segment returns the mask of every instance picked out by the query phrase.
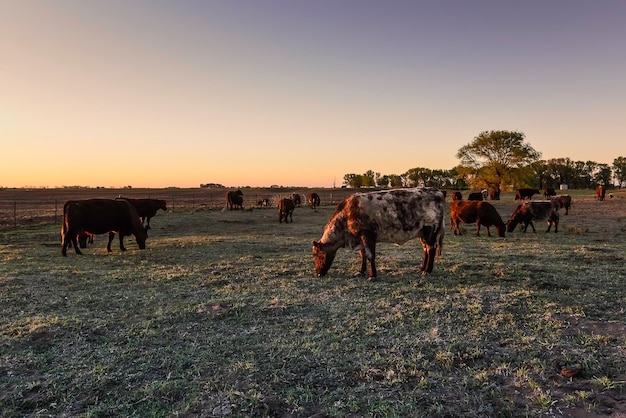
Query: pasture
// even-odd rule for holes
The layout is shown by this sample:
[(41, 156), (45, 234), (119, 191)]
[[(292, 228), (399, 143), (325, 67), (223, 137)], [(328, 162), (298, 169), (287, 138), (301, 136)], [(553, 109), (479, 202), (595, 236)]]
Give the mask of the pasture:
[[(537, 223), (537, 233), (515, 231), (504, 238), (475, 235), (474, 225), (462, 225), (463, 236), (454, 236), (447, 217), (443, 253), (430, 277), (417, 276), (422, 251), (418, 240), (400, 246), (381, 244), (377, 247), (379, 280), (372, 282), (352, 276), (360, 267), (359, 253), (340, 249), (327, 277), (314, 278), (310, 242), (319, 238), (335, 206), (322, 197), (322, 206), (315, 211), (304, 205), (294, 210), (293, 223), (279, 224), (276, 208), (229, 211), (206, 205), (195, 195), (193, 206), (176, 205), (152, 218), (146, 250), (139, 250), (131, 237), (125, 239), (128, 251), (122, 254), (115, 240), (112, 253), (106, 253), (106, 235), (100, 235), (79, 257), (71, 250), (61, 257), (60, 223), (46, 222), (0, 229), (0, 417), (173, 417), (568, 417), (625, 416), (626, 400), (626, 194), (617, 191), (615, 199), (597, 203), (592, 191), (570, 191), (574, 203), (568, 216), (561, 210), (559, 234), (545, 233), (545, 223)], [(503, 193), (500, 201), (492, 202), (505, 222), (517, 205), (511, 193)], [(571, 377), (561, 375), (569, 367), (578, 373)]]

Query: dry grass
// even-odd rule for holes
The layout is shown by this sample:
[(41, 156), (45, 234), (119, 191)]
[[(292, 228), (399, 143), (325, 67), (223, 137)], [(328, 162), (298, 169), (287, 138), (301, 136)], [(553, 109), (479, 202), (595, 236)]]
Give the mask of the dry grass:
[[(379, 281), (371, 283), (351, 276), (358, 270), (358, 254), (340, 250), (327, 279), (314, 278), (310, 242), (318, 238), (334, 206), (328, 204), (316, 211), (303, 207), (296, 210), (293, 224), (279, 224), (274, 208), (237, 211), (212, 210), (207, 206), (181, 207), (154, 217), (146, 251), (129, 242), (127, 253), (105, 251), (105, 237), (99, 237), (83, 256), (60, 256), (59, 225), (45, 224), (6, 229), (0, 233), (0, 413), (1, 417), (192, 416), (238, 417), (251, 416), (302, 417), (306, 416), (371, 417), (419, 416), (510, 417), (626, 414), (626, 286), (626, 198), (621, 194), (611, 201), (595, 202), (590, 191), (571, 191), (575, 201), (569, 216), (562, 214), (559, 234), (513, 232), (505, 238), (474, 237), (471, 225), (461, 237), (446, 234), (443, 258), (437, 262), (433, 275), (423, 279), (417, 276), (420, 246), (414, 241), (403, 246), (379, 245)], [(494, 204), (505, 220), (516, 206), (511, 194)], [(580, 366), (581, 373), (571, 379), (561, 376), (562, 368)]]

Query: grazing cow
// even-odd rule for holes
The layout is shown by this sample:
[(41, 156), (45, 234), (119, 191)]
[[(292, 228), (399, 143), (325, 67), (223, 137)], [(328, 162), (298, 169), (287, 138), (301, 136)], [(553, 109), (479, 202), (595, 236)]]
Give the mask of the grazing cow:
[(522, 189), (518, 189), (515, 196), (515, 200), (517, 200), (532, 199), (533, 194), (538, 194), (541, 192), (537, 189), (527, 188), (520, 188)]
[(487, 189), (483, 189), (482, 188), (481, 193), (483, 197), (483, 200), (486, 200), (487, 199), (489, 195), (489, 191)]
[(481, 225), (485, 226), (488, 236), (491, 236), (489, 226), (495, 226), (497, 232), (500, 237), (505, 237), (505, 225), (494, 206), (487, 202), (483, 201), (455, 201), (450, 204), (451, 222), (453, 226), (455, 235), (461, 235), (458, 225), (460, 222), (467, 223), (476, 223), (476, 235), (480, 237), (480, 229)]
[(596, 189), (596, 199), (599, 201), (603, 201), (605, 200), (606, 188), (604, 185), (598, 185)]
[(568, 215), (572, 200), (570, 196), (568, 195), (560, 195), (556, 196), (553, 196), (551, 200), (556, 204), (558, 204), (559, 208), (565, 208), (565, 215)]
[(558, 205), (551, 201), (528, 201), (519, 205), (507, 222), (507, 232), (512, 233), (516, 227), (520, 223), (524, 225), (523, 232), (526, 232), (529, 223), (535, 233), (536, 231), (533, 224), (533, 220), (547, 220), (548, 228), (546, 232), (549, 232), (553, 224), (554, 226), (554, 232), (557, 233), (559, 220)]
[(468, 200), (473, 201), (481, 201), (483, 200), (483, 196), (482, 192), (473, 192), (468, 195)]
[(258, 201), (257, 205), (261, 207), (271, 207), (271, 204), (270, 199), (266, 198), (263, 199)]
[(554, 196), (556, 196), (556, 192), (554, 188), (548, 187), (547, 186), (544, 190), (544, 198), (548, 199)]
[(292, 199), (295, 206), (300, 206), (301, 204), (301, 198), (299, 194), (295, 193), (292, 194)]
[(360, 251), (361, 261), (360, 275), (365, 275), (367, 259), (370, 263), (370, 281), (377, 277), (375, 257), (376, 242), (384, 242), (402, 244), (411, 239), (419, 238), (423, 249), (423, 261), (420, 269), (423, 275), (430, 274), (433, 270), (435, 255), (441, 254), (444, 231), (445, 200), (442, 193), (437, 189), (428, 187), (390, 190), (365, 193), (357, 193), (348, 197), (339, 203), (325, 227), (323, 235), (319, 241), (313, 241), (313, 254), (315, 262), (315, 271), (318, 277), (324, 276), (330, 268), (339, 248), (347, 246)]
[(490, 187), (489, 195), (491, 200), (500, 200), (500, 191), (499, 187), (492, 187), (491, 189)]
[(122, 200), (98, 199), (88, 199), (90, 200), (70, 201), (65, 203), (63, 211), (63, 221), (61, 233), (62, 239), (62, 255), (66, 257), (68, 245), (71, 241), (77, 255), (82, 253), (77, 242), (77, 236), (83, 232), (95, 235), (109, 232), (109, 238), (106, 251), (111, 252), (111, 243), (116, 233), (118, 234), (121, 250), (126, 251), (123, 242), (124, 236), (133, 234), (140, 249), (145, 249), (147, 234), (145, 230), (135, 208), (128, 201)]
[(145, 229), (148, 230), (150, 229), (150, 219), (155, 216), (158, 210), (160, 209), (164, 211), (167, 211), (166, 201), (159, 199), (135, 199), (119, 197), (118, 199), (122, 199), (127, 201), (133, 205), (137, 211), (138, 215), (141, 219), (143, 224), (147, 221)]
[(460, 191), (454, 191), (452, 195), (452, 199), (453, 201), (462, 200), (462, 195)]
[(227, 206), (229, 210), (238, 209), (243, 209), (243, 193), (239, 189), (235, 191), (228, 191), (227, 194)]
[(278, 202), (279, 223), (282, 223), (283, 219), (285, 220), (285, 223), (288, 223), (288, 218), (293, 222), (292, 218), (295, 207), (294, 200), (287, 198), (283, 198)]
[(313, 192), (308, 195), (308, 202), (312, 209), (315, 209), (320, 206), (320, 198), (318, 194), (314, 192)]

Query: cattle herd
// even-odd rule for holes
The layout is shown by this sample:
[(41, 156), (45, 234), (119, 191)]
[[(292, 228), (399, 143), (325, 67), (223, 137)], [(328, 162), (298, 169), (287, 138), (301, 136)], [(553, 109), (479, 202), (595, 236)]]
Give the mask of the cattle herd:
[[(435, 188), (425, 187), (353, 193), (339, 203), (330, 217), (319, 240), (314, 240), (312, 250), (316, 275), (320, 277), (327, 274), (339, 248), (346, 247), (360, 252), (362, 266), (357, 274), (364, 276), (367, 272), (371, 281), (377, 277), (376, 262), (376, 242), (402, 244), (413, 239), (419, 239), (423, 250), (423, 259), (419, 270), (423, 276), (432, 273), (436, 256), (441, 254), (444, 232), (444, 215), (446, 206), (446, 192)], [(93, 235), (108, 234), (107, 251), (111, 252), (111, 243), (117, 233), (121, 250), (125, 251), (123, 240), (125, 236), (133, 235), (140, 249), (145, 248), (151, 218), (160, 210), (167, 211), (166, 201), (158, 199), (133, 199), (120, 197), (116, 199), (69, 200), (64, 205), (61, 233), (63, 257), (67, 255), (67, 248), (73, 246), (76, 254), (82, 254), (79, 248), (85, 248), (87, 242), (93, 242)], [(565, 215), (569, 214), (572, 202), (570, 195), (557, 195), (553, 188), (546, 188), (543, 192), (545, 200), (532, 200), (533, 196), (541, 193), (536, 189), (518, 189), (514, 198), (521, 201), (505, 223), (495, 207), (484, 199), (499, 200), (499, 190), (495, 193), (480, 192), (470, 193), (465, 201), (459, 191), (452, 192), (452, 200), (449, 206), (451, 227), (455, 235), (461, 235), (459, 223), (475, 224), (476, 235), (480, 236), (481, 227), (485, 228), (487, 236), (491, 236), (490, 227), (494, 227), (499, 237), (505, 237), (505, 233), (512, 233), (519, 226), (524, 233), (529, 226), (536, 231), (533, 221), (546, 221), (548, 226), (546, 232), (558, 232), (559, 209), (565, 209)], [(295, 194), (278, 200), (279, 223), (293, 221), (294, 209), (301, 204), (300, 194)], [(242, 190), (226, 192), (227, 210), (244, 209)], [(315, 211), (321, 203), (318, 193), (310, 193), (305, 200)], [(596, 193), (597, 200), (605, 200), (605, 186), (598, 186)], [(258, 202), (260, 206), (268, 207), (272, 204), (268, 198)]]

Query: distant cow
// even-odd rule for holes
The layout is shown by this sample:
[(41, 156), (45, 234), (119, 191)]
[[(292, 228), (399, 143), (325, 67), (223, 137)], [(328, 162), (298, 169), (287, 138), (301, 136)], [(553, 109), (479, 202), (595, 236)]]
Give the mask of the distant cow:
[(483, 196), (482, 192), (473, 192), (468, 195), (468, 200), (473, 201), (481, 201), (483, 200)]
[(489, 195), (491, 200), (500, 200), (500, 190), (498, 186), (498, 188), (492, 187), (491, 189), (490, 187)]
[(229, 210), (238, 209), (243, 209), (243, 194), (240, 189), (235, 191), (228, 191), (226, 196), (227, 198), (227, 206)]
[(554, 232), (557, 233), (559, 220), (558, 205), (551, 201), (528, 201), (519, 205), (507, 222), (507, 232), (512, 233), (518, 224), (523, 224), (524, 226), (523, 232), (526, 232), (528, 225), (532, 226), (533, 232), (536, 232), (535, 228), (533, 224), (533, 220), (546, 220), (548, 224), (548, 228), (546, 232), (549, 232), (553, 224), (554, 226)]
[(455, 235), (460, 235), (460, 231), (458, 225), (460, 222), (469, 224), (476, 223), (476, 235), (480, 237), (480, 228), (482, 224), (486, 229), (488, 236), (491, 236), (489, 226), (495, 226), (498, 234), (501, 238), (505, 236), (505, 225), (494, 206), (487, 202), (483, 201), (455, 201), (450, 204), (451, 221)]
[(433, 270), (435, 255), (441, 253), (444, 231), (445, 199), (440, 190), (433, 188), (408, 188), (365, 193), (357, 193), (348, 197), (339, 203), (325, 227), (323, 235), (319, 241), (313, 241), (313, 254), (315, 261), (315, 271), (318, 277), (324, 276), (330, 268), (339, 248), (348, 247), (360, 251), (361, 261), (360, 275), (365, 275), (367, 260), (370, 260), (370, 281), (377, 277), (376, 262), (376, 242), (385, 242), (401, 244), (418, 237), (423, 248), (423, 261), (420, 269), (423, 275), (430, 274)]
[(565, 215), (568, 215), (572, 200), (570, 196), (568, 195), (560, 195), (556, 196), (553, 196), (551, 200), (557, 204), (558, 204), (559, 208), (565, 208)]
[(556, 192), (554, 188), (548, 187), (547, 186), (544, 190), (544, 198), (548, 199), (554, 196), (556, 196)]
[(533, 194), (538, 194), (541, 192), (537, 189), (527, 188), (520, 188), (522, 189), (518, 189), (515, 196), (515, 200), (517, 200), (532, 199)]
[(454, 201), (458, 200), (462, 200), (462, 195), (460, 191), (454, 191), (452, 195), (452, 200)]
[(66, 202), (63, 209), (63, 222), (61, 231), (62, 241), (62, 255), (66, 257), (68, 244), (71, 242), (77, 255), (82, 253), (77, 242), (77, 237), (80, 233), (99, 234), (110, 233), (106, 251), (111, 252), (111, 243), (116, 233), (118, 234), (121, 250), (126, 251), (123, 242), (124, 236), (133, 234), (140, 249), (145, 249), (147, 234), (144, 228), (135, 208), (128, 201), (122, 200), (98, 199), (90, 199), (88, 200), (79, 200)]
[(285, 220), (285, 223), (288, 223), (288, 217), (293, 224), (293, 218), (292, 220), (294, 209), (295, 209), (295, 205), (293, 200), (288, 198), (283, 198), (278, 202), (279, 223), (282, 223), (283, 219)]
[(605, 200), (606, 188), (604, 185), (598, 185), (596, 189), (596, 198), (598, 201), (602, 201)]
[(258, 201), (257, 205), (261, 207), (271, 207), (271, 204), (270, 199), (266, 198), (263, 199)]
[(133, 205), (137, 211), (138, 215), (141, 219), (143, 223), (147, 221), (145, 229), (148, 230), (150, 229), (150, 219), (155, 216), (158, 210), (167, 211), (166, 201), (159, 199), (152, 199), (148, 198), (144, 199), (137, 199), (125, 198), (121, 197), (117, 199), (123, 199), (127, 201)]
[(308, 202), (311, 208), (314, 209), (315, 209), (320, 206), (320, 198), (318, 194), (314, 192), (313, 192), (308, 195)]
[(295, 193), (292, 194), (292, 199), (295, 206), (300, 206), (301, 204), (301, 198), (299, 194)]

